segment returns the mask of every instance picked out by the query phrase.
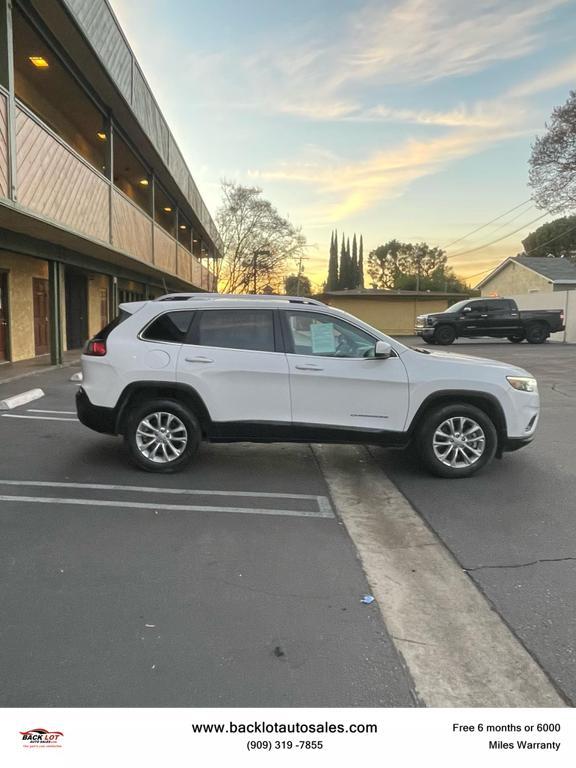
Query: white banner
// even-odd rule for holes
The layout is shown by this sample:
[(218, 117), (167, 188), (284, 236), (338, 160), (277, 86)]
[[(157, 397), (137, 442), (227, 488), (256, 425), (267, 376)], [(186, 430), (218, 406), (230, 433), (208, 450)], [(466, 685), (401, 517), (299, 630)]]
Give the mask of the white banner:
[(574, 711), (569, 709), (142, 709), (29, 709), (0, 709), (0, 765), (12, 768), (23, 766), (60, 766), (78, 768), (130, 766), (149, 768), (209, 765), (234, 766), (354, 766), (369, 760), (370, 764), (412, 766), (440, 765), (444, 768), (485, 768), (489, 766), (537, 766), (573, 768), (576, 763), (576, 732)]

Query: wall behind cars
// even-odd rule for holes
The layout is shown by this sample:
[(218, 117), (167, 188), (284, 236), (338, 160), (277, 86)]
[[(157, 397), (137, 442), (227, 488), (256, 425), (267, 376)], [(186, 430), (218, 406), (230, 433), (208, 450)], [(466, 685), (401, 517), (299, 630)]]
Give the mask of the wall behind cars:
[(572, 343), (576, 343), (576, 291), (556, 291), (547, 293), (535, 293), (506, 296), (509, 298), (515, 299), (520, 310), (529, 310), (564, 309), (566, 331), (552, 334), (550, 338), (557, 341), (562, 341)]

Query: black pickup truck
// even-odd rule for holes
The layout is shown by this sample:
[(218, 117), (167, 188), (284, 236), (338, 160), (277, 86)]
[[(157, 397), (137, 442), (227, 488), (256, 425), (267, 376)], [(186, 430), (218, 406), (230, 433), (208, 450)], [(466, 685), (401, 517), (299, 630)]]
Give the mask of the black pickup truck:
[(448, 345), (453, 343), (456, 338), (494, 337), (507, 339), (517, 344), (525, 339), (530, 343), (537, 344), (545, 342), (552, 332), (564, 331), (564, 310), (534, 310), (520, 311), (514, 300), (501, 298), (478, 298), (458, 302), (442, 312), (417, 316), (415, 333), (430, 344)]

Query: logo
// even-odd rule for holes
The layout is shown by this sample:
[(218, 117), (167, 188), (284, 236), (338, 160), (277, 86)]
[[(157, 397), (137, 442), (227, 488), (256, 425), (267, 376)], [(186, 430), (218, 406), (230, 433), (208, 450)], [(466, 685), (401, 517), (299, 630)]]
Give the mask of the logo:
[(64, 734), (59, 731), (49, 731), (44, 728), (36, 728), (24, 732), (20, 732), (23, 742), (22, 746), (26, 748), (62, 747), (62, 743), (59, 741)]

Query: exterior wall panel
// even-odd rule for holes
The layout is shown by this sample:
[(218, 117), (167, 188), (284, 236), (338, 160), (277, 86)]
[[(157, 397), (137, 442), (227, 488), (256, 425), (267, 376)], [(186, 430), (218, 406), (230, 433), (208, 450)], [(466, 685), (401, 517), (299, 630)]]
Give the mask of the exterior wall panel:
[(172, 135), (170, 133), (169, 140), (169, 159), (168, 166), (172, 175), (178, 184), (180, 189), (186, 191), (188, 188), (189, 173), (185, 162), (181, 153), (176, 144)]
[(180, 245), (178, 245), (177, 258), (177, 275), (188, 282), (191, 282), (192, 276), (192, 256), (187, 250)]
[(8, 150), (7, 127), (7, 102), (4, 95), (0, 92), (0, 197), (9, 197), (8, 186)]
[(57, 222), (97, 240), (108, 241), (109, 231), (108, 183), (103, 179), (19, 107), (16, 111), (16, 131), (17, 199), (21, 205), (44, 217)]
[(171, 237), (159, 226), (155, 224), (154, 229), (154, 265), (169, 273), (176, 274), (176, 241)]
[(97, 53), (124, 97), (131, 103), (132, 76), (132, 53), (124, 38), (116, 21), (105, 0), (65, 0), (66, 4), (72, 12), (92, 46)]
[(119, 192), (114, 189), (112, 193), (112, 242), (115, 247), (145, 262), (152, 263), (152, 224), (150, 220), (137, 206), (132, 203)]
[(481, 291), (481, 296), (499, 296), (506, 297), (513, 295), (534, 292), (541, 292), (548, 293), (553, 291), (553, 285), (544, 277), (526, 268), (519, 264), (509, 262), (500, 272), (482, 286)]

